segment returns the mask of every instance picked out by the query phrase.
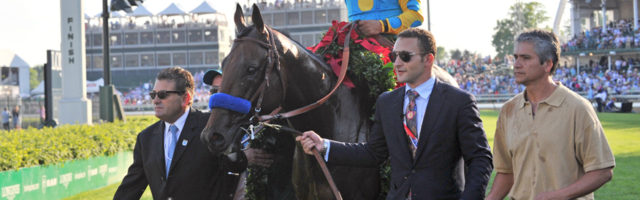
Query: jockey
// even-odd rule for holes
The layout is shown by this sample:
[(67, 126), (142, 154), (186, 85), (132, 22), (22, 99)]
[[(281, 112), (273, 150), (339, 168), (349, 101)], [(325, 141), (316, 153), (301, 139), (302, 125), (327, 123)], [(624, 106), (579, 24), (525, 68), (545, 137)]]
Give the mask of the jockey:
[(420, 14), (420, 4), (419, 0), (345, 0), (346, 5), (348, 12), (349, 21), (361, 20), (358, 24), (359, 28), (365, 35), (370, 36), (382, 33), (386, 33), (396, 35), (407, 28), (421, 26), (424, 17)]
[[(421, 25), (424, 19), (420, 12), (420, 0), (344, 0), (348, 11), (349, 22), (360, 20), (357, 27), (365, 36), (375, 36), (379, 34), (388, 34), (395, 35), (411, 27), (416, 27)], [(433, 71), (435, 76), (446, 83), (458, 87), (456, 80), (450, 74), (435, 64)], [(397, 87), (404, 85), (398, 84)]]

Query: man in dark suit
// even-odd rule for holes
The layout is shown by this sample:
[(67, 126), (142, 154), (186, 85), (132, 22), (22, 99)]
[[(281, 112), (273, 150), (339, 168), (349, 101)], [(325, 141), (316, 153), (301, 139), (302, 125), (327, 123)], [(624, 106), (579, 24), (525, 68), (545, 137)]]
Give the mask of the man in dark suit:
[(247, 164), (247, 157), (251, 159), (256, 157), (254, 152), (242, 154), (239, 162), (232, 163), (224, 157), (217, 157), (213, 155), (199, 137), (210, 115), (191, 108), (194, 91), (194, 81), (191, 73), (179, 67), (173, 67), (162, 70), (157, 76), (153, 91), (149, 94), (153, 100), (155, 107), (155, 114), (160, 120), (144, 130), (138, 135), (133, 154), (134, 160), (122, 182), (114, 195), (114, 199), (139, 199), (148, 184), (154, 199), (232, 199), (239, 176), (231, 174), (243, 171)]
[(306, 153), (311, 155), (311, 149), (316, 148), (325, 154), (325, 158), (329, 164), (368, 167), (375, 167), (390, 157), (391, 165), (391, 180), (387, 199), (483, 199), (492, 169), (492, 157), (476, 104), (473, 96), (455, 87), (445, 84), (433, 77), (431, 72), (436, 51), (435, 41), (430, 32), (421, 29), (411, 28), (399, 34), (391, 56), (399, 81), (408, 85), (382, 94), (376, 104), (375, 120), (367, 143), (344, 143), (323, 139), (312, 131), (308, 131), (295, 139), (301, 142)]

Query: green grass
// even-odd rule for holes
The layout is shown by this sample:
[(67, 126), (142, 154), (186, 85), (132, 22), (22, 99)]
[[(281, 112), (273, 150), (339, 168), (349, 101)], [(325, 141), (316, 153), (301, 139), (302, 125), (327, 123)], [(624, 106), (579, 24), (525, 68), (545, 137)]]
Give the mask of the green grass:
[[(616, 159), (616, 166), (614, 169), (614, 176), (612, 180), (595, 192), (595, 199), (634, 200), (640, 198), (640, 187), (637, 183), (640, 178), (640, 138), (640, 114), (599, 113), (598, 116), (603, 126), (607, 138)], [(90, 191), (74, 196), (68, 199), (111, 199), (119, 184), (115, 184), (96, 190)], [(491, 146), (492, 145), (499, 111), (481, 111), (481, 117), (484, 123), (484, 128)], [(143, 198), (151, 199), (151, 195), (148, 188)]]
[[(113, 196), (115, 192), (120, 184), (118, 183), (119, 184), (114, 184), (95, 190), (84, 192), (65, 199), (66, 200), (90, 200), (88, 199), (95, 200), (109, 200), (113, 199)], [(144, 193), (140, 199), (143, 200), (151, 200), (153, 199), (150, 191), (148, 187), (147, 188)]]

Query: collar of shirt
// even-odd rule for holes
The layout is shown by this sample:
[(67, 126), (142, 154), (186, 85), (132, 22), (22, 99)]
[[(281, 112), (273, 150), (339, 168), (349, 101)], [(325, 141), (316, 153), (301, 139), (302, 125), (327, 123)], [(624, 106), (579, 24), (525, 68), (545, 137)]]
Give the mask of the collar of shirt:
[(403, 109), (403, 113), (406, 113), (406, 108), (409, 103), (409, 99), (406, 93), (409, 90), (413, 89), (418, 92), (419, 96), (416, 99), (416, 104), (417, 108), (416, 117), (418, 136), (420, 135), (423, 119), (426, 111), (430, 96), (433, 90), (435, 83), (435, 78), (431, 77), (430, 79), (419, 85), (415, 89), (410, 87), (408, 84), (405, 87), (405, 91)]
[[(177, 138), (179, 138), (184, 126), (186, 122), (186, 119), (190, 111), (190, 109), (188, 106), (187, 108), (183, 114), (173, 123), (178, 129), (177, 136)], [(167, 145), (168, 141), (167, 140), (171, 133), (169, 132), (169, 128), (172, 124), (171, 124), (167, 122), (163, 122), (165, 123), (164, 138), (165, 143), (166, 146)], [(166, 149), (168, 148), (165, 146), (165, 148)], [(177, 140), (176, 143), (177, 145)]]
[[(559, 107), (565, 98), (569, 91), (569, 89), (565, 87), (562, 83), (558, 82), (555, 83), (558, 84), (558, 85), (549, 97), (539, 102), (539, 105), (544, 103), (550, 105), (550, 106)], [(519, 100), (518, 106), (519, 104), (521, 109), (525, 107), (528, 104), (530, 104), (526, 95), (526, 88), (521, 98)]]

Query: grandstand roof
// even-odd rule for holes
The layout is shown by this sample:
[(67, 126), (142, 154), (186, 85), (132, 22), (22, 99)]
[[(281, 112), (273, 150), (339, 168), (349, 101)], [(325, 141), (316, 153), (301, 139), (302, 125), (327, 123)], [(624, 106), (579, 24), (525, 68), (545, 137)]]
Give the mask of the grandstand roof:
[[(126, 15), (121, 11), (112, 11), (114, 12), (110, 12), (110, 16), (108, 17), (112, 18), (116, 18), (123, 17)], [(94, 16), (95, 17), (102, 17), (102, 12), (99, 13)]]
[(11, 51), (7, 50), (0, 50), (0, 67), (17, 67), (21, 68), (26, 67), (30, 67), (30, 65), (19, 56)]
[(171, 3), (168, 7), (159, 13), (157, 14), (160, 15), (182, 15), (186, 14), (186, 12), (174, 3)]
[(213, 8), (212, 7), (207, 1), (203, 1), (200, 5), (191, 11), (191, 13), (198, 14), (204, 14), (217, 13), (217, 11)]
[(152, 13), (142, 5), (138, 5), (135, 10), (131, 13), (126, 14), (129, 16), (139, 17), (148, 16), (153, 16), (153, 13)]

